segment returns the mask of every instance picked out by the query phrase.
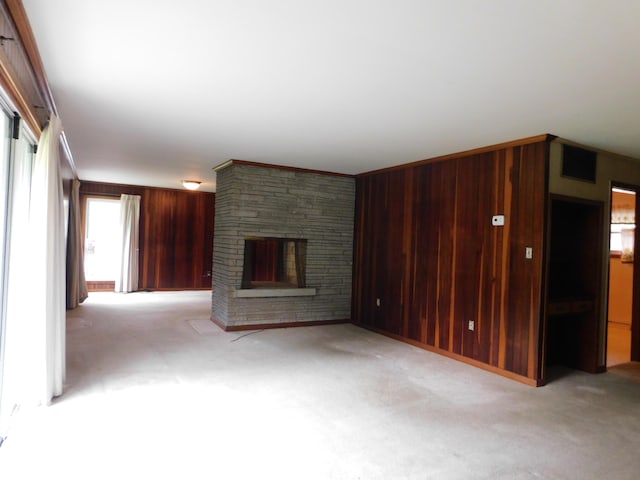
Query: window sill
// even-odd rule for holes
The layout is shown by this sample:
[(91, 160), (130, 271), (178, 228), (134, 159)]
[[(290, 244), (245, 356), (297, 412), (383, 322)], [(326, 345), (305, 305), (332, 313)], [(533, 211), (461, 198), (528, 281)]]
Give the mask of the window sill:
[(233, 296), (236, 298), (258, 298), (281, 297), (316, 296), (316, 288), (255, 288), (253, 289), (238, 289), (233, 292)]

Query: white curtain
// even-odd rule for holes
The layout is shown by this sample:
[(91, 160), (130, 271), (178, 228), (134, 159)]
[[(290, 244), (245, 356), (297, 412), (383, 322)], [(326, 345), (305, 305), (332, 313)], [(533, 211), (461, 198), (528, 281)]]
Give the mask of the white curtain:
[(139, 236), (140, 196), (122, 194), (121, 199), (120, 219), (121, 235), (121, 242), (117, 276), (115, 283), (115, 292), (132, 292), (138, 290), (138, 260)]
[(61, 123), (54, 115), (41, 134), (36, 155), (32, 165), (17, 159), (13, 177), (9, 272), (10, 280), (7, 303), (7, 350), (5, 360), (5, 374), (12, 404), (49, 405), (53, 397), (62, 394), (65, 377), (65, 339), (66, 329), (65, 306), (65, 251), (64, 206), (60, 168), (60, 143)]
[(12, 406), (10, 402), (6, 401), (8, 384), (5, 365), (7, 357), (6, 349), (8, 345), (6, 341), (8, 324), (6, 316), (6, 304), (8, 296), (8, 270), (9, 264), (8, 259), (11, 229), (10, 214), (10, 197), (6, 193), (10, 193), (9, 166), (9, 157), (7, 153), (10, 141), (8, 137), (9, 127), (9, 116), (0, 110), (0, 131), (5, 134), (0, 140), (0, 443), (6, 435), (10, 413)]
[(30, 216), (29, 220), (31, 235), (31, 261), (33, 285), (32, 289), (35, 314), (30, 320), (33, 324), (34, 337), (33, 342), (37, 373), (35, 377), (36, 383), (34, 392), (40, 403), (49, 404), (54, 396), (62, 395), (66, 369), (65, 358), (66, 350), (65, 337), (66, 333), (65, 300), (65, 242), (64, 205), (60, 167), (60, 136), (62, 128), (61, 123), (56, 116), (52, 116), (39, 141), (33, 169), (31, 191)]
[(9, 281), (7, 285), (3, 383), (2, 395), (0, 407), (0, 435), (6, 434), (10, 417), (16, 405), (27, 402), (32, 404), (41, 402), (35, 390), (35, 378), (37, 371), (31, 357), (32, 351), (35, 347), (33, 340), (34, 313), (30, 311), (30, 305), (36, 301), (31, 292), (31, 278), (30, 211), (31, 183), (34, 159), (31, 145), (24, 137), (14, 143), (14, 151), (10, 182), (7, 231), (8, 259), (6, 267)]

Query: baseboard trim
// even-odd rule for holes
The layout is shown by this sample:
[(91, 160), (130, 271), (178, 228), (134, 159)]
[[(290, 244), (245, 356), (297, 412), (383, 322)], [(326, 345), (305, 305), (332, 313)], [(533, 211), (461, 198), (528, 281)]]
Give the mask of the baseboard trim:
[(300, 327), (317, 326), (351, 323), (350, 319), (327, 320), (294, 322), (272, 323), (238, 325), (232, 325), (226, 326), (213, 315), (210, 318), (212, 322), (225, 331), (229, 332), (238, 331), (257, 330), (283, 328)]
[(212, 291), (212, 287), (185, 287), (157, 288), (139, 288), (136, 292), (163, 292), (184, 291)]
[(498, 368), (470, 358), (438, 348), (429, 345), (424, 343), (395, 334), (364, 324), (352, 322), (354, 325), (359, 327), (417, 347), (461, 362), (481, 369), (519, 382), (534, 387), (542, 386), (544, 382)]
[(87, 292), (114, 292), (115, 288), (115, 281), (86, 281), (87, 287)]
[(223, 330), (228, 332), (254, 330), (329, 325), (351, 323), (356, 326), (423, 349), (461, 362), (521, 383), (530, 386), (538, 387), (544, 385), (544, 381), (533, 379), (508, 371), (453, 353), (410, 339), (391, 333), (367, 325), (354, 322), (348, 319), (293, 322), (238, 325), (226, 326), (212, 314), (210, 320)]

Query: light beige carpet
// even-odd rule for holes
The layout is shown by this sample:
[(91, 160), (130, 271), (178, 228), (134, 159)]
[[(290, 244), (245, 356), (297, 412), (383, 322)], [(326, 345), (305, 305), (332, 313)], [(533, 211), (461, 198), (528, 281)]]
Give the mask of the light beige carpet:
[(201, 335), (207, 335), (218, 334), (222, 332), (222, 329), (216, 325), (210, 320), (206, 318), (197, 318), (193, 319), (186, 319), (187, 323), (197, 332)]
[(630, 363), (621, 364), (608, 368), (608, 372), (615, 375), (619, 375), (631, 380), (638, 382), (640, 382), (640, 362), (628, 362)]
[(68, 315), (68, 375), (65, 393), (49, 407), (21, 410), (14, 419), (9, 435), (0, 451), (1, 480), (35, 479), (338, 479), (583, 480), (596, 479), (637, 480), (640, 469), (640, 384), (616, 373), (591, 375), (566, 369), (557, 372), (554, 383), (536, 389), (347, 324), (241, 333), (201, 334), (193, 325), (205, 326), (212, 298), (205, 292), (124, 294), (92, 294), (86, 303)]

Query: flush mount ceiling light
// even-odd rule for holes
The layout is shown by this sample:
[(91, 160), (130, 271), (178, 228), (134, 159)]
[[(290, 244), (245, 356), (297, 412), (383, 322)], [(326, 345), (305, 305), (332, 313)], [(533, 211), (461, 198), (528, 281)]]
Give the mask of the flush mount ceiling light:
[(183, 187), (189, 190), (197, 190), (202, 182), (191, 180), (182, 180), (182, 183)]

